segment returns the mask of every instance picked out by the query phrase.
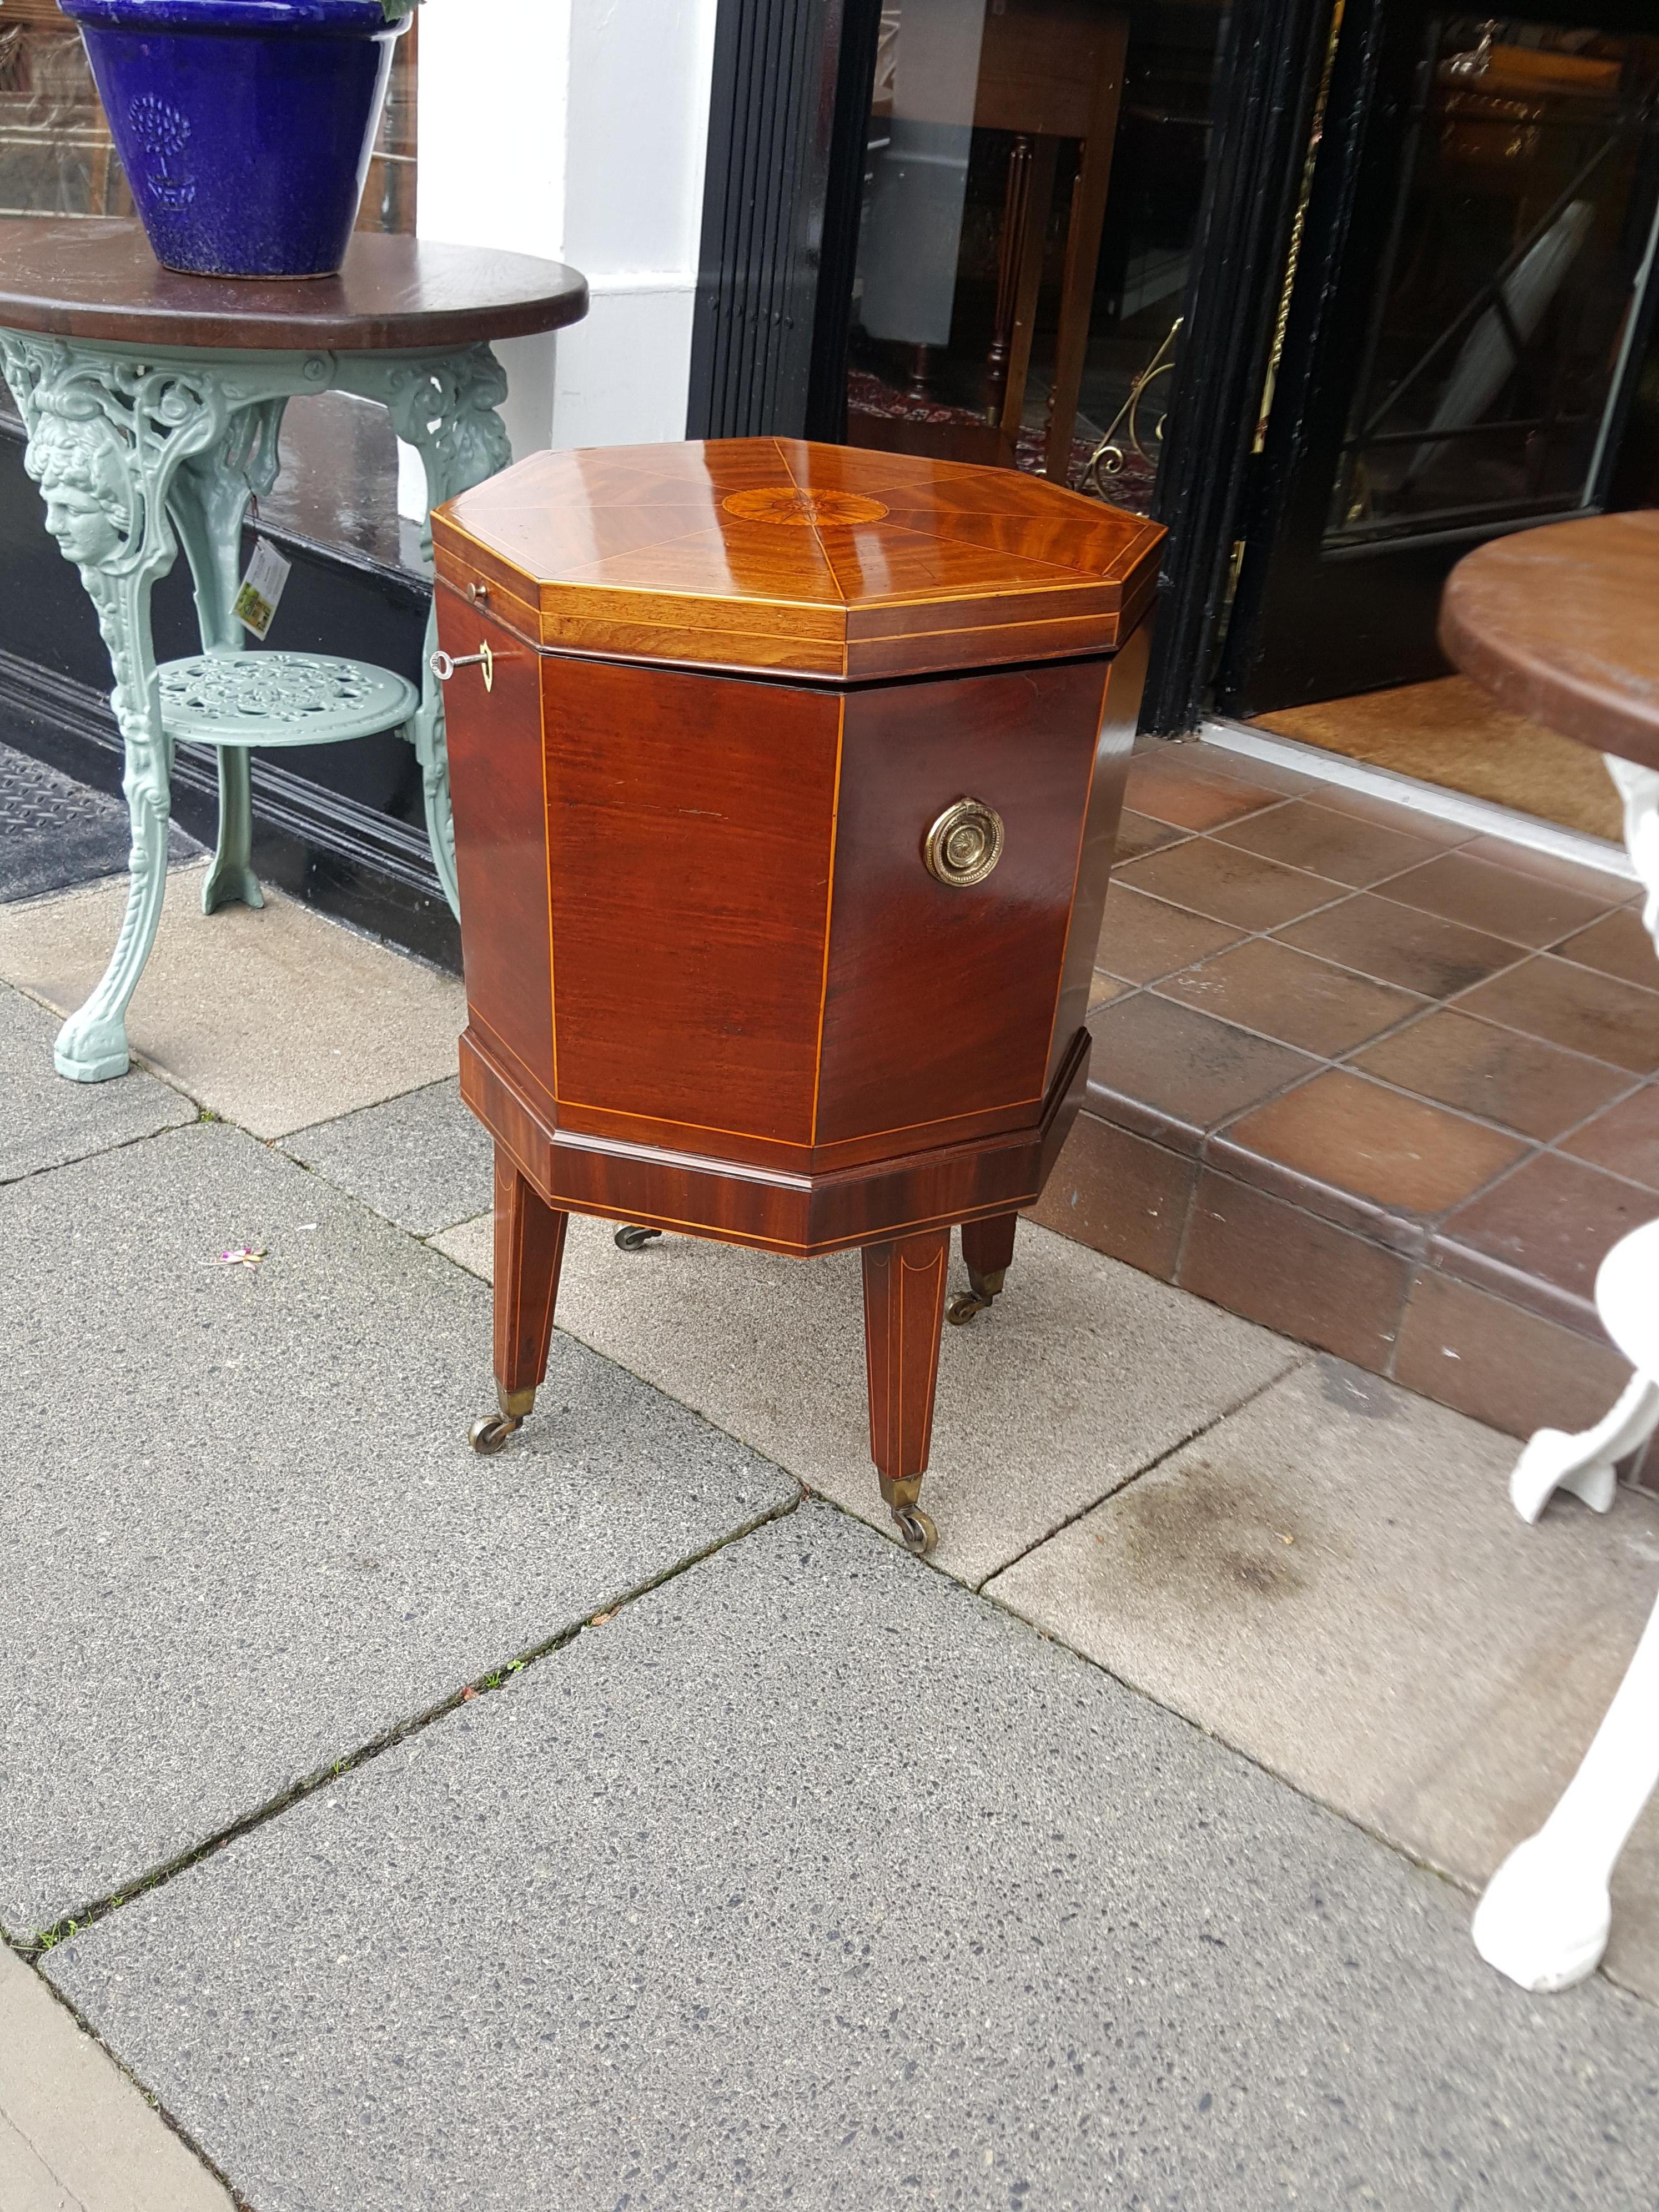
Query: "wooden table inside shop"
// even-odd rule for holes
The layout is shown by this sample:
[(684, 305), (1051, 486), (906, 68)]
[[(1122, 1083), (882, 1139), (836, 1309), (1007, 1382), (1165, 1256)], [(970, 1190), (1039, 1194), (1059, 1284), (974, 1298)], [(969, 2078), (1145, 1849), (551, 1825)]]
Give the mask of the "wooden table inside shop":
[(797, 1256), (862, 1249), (872, 1446), (885, 1500), (912, 1549), (931, 1549), (933, 1525), (920, 1508), (953, 1225), (962, 1224), (970, 1285), (952, 1315), (966, 1320), (996, 1297), (1012, 1255), (1017, 1211), (1036, 1198), (1083, 1096), (1090, 1040), (1083, 1022), (1139, 697), (1161, 529), (1037, 479), (900, 455), (763, 439), (537, 455), (434, 515), (469, 1012), (461, 1083), (496, 1142), (496, 1377), (501, 1413), (474, 1429), (477, 1448), (498, 1449), (531, 1411), (544, 1369), (568, 1212), (611, 1218), (626, 1249), (659, 1232), (688, 1233)]

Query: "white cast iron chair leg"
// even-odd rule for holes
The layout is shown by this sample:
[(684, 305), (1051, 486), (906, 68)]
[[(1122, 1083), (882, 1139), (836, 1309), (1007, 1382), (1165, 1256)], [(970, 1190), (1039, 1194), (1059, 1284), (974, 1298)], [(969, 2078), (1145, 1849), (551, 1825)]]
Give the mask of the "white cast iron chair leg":
[(1632, 1829), (1659, 1779), (1659, 1607), (1642, 1634), (1632, 1662), (1583, 1762), (1543, 1828), (1513, 1850), (1492, 1878), (1475, 1913), (1473, 1933), (1477, 1948), (1487, 1962), (1532, 1992), (1563, 1990), (1593, 1972), (1605, 1948), (1610, 1924), (1609, 1886), (1613, 1869)]
[[(1659, 1609), (1657, 1606), (1641, 1637), (1632, 1661), (1577, 1773), (1541, 1830), (1513, 1850), (1491, 1881), (1474, 1916), (1474, 1937), (1481, 1956), (1523, 1987), (1538, 1994), (1565, 1989), (1592, 1972), (1603, 1954), (1610, 1925), (1609, 1881), (1620, 1853), (1659, 1779)], [(1659, 1364), (1655, 1358), (1654, 1316), (1659, 1310), (1659, 1223), (1621, 1238), (1602, 1262), (1595, 1290), (1597, 1310), (1610, 1337), (1637, 1368), (1632, 1382), (1604, 1421), (1578, 1435), (1541, 1430), (1528, 1443), (1510, 1480), (1511, 1499), (1524, 1520), (1534, 1522), (1556, 1488), (1569, 1489), (1599, 1512), (1613, 1502), (1617, 1461), (1637, 1450), (1659, 1427)], [(1659, 772), (1609, 754), (1605, 764), (1624, 802), (1626, 850), (1646, 890), (1643, 922), (1659, 948)]]
[(1599, 1513), (1610, 1510), (1616, 1490), (1616, 1463), (1638, 1449), (1659, 1427), (1659, 1387), (1638, 1372), (1603, 1421), (1577, 1435), (1547, 1428), (1536, 1431), (1525, 1448), (1510, 1479), (1510, 1497), (1516, 1510), (1528, 1523), (1536, 1523), (1547, 1502), (1559, 1487), (1571, 1492)]

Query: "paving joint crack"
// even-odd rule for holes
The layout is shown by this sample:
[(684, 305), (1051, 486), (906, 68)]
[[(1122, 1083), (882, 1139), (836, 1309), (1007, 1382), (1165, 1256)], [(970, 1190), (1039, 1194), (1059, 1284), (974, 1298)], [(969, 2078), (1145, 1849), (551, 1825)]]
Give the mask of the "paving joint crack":
[[(235, 2212), (259, 2212), (259, 2208), (244, 2196), (188, 2129), (134, 2071), (118, 2050), (112, 2047), (76, 2002), (40, 1972), (38, 1958), (31, 1958), (26, 1949), (0, 1931), (0, 1942), (33, 1973), (53, 2002), (60, 2007), (187, 2152), (223, 2189)], [(3, 2115), (35, 2154), (70, 2203), (82, 2207), (46, 2154), (10, 2113)]]
[(158, 1889), (231, 1844), (267, 1826), (312, 1796), (368, 1765), (459, 1709), (504, 1687), (513, 1678), (566, 1649), (587, 1630), (607, 1626), (626, 1607), (798, 1510), (810, 1493), (797, 1483), (797, 1496), (767, 1510), (600, 1605), (599, 1610), (477, 1676), (429, 1707), (392, 1725), (347, 1754), (292, 1784), (276, 1796), (110, 1894), (80, 1905), (33, 1936), (5, 1936), (4, 1940), (15, 1954), (32, 1965), (126, 1906)]
[(1027, 1558), (1105, 1504), (1125, 1495), (1133, 1486), (1182, 1450), (1255, 1403), (1260, 1398), (1312, 1364), (1316, 1355), (1310, 1351), (1276, 1374), (1248, 1391), (1243, 1397), (1181, 1437), (1135, 1469), (1122, 1481), (1074, 1510), (994, 1568), (976, 1583), (964, 1584), (979, 1595), (989, 1595), (988, 1583), (1023, 1563)]

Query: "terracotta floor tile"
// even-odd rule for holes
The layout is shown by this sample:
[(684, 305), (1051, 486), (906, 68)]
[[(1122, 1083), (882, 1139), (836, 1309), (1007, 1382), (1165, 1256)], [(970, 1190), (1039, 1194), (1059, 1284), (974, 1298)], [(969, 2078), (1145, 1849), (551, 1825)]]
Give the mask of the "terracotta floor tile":
[(1513, 944), (1375, 894), (1362, 893), (1275, 933), (1285, 942), (1376, 978), (1434, 999), (1449, 997), (1516, 962), (1522, 955)]
[(1659, 989), (1659, 957), (1637, 910), (1626, 906), (1605, 915), (1585, 930), (1554, 947), (1559, 957), (1650, 989)]
[(1614, 871), (1587, 866), (1502, 837), (1482, 835), (1461, 848), (1471, 857), (1491, 861), (1556, 886), (1577, 891), (1601, 901), (1604, 905), (1621, 904), (1642, 897), (1640, 885)]
[(1097, 969), (1135, 983), (1146, 983), (1184, 967), (1237, 940), (1240, 932), (1177, 906), (1145, 896), (1115, 880), (1108, 895), (1095, 963)]
[(1599, 1420), (1618, 1395), (1630, 1373), (1629, 1365), (1610, 1347), (1430, 1268), (1419, 1273), (1408, 1298), (1396, 1359), (1395, 1377), (1403, 1386), (1520, 1438), (1547, 1425), (1573, 1431)]
[(1222, 828), (1217, 837), (1262, 856), (1356, 888), (1363, 888), (1433, 859), (1442, 848), (1431, 839), (1401, 833), (1308, 800), (1296, 800), (1284, 806)]
[(1629, 1087), (1626, 1073), (1469, 1016), (1458, 1009), (1443, 1008), (1373, 1045), (1356, 1058), (1352, 1065), (1401, 1088), (1445, 1105), (1501, 1123), (1534, 1139), (1548, 1139), (1575, 1125)]
[(1334, 1058), (1405, 1018), (1425, 1002), (1408, 993), (1368, 979), (1270, 939), (1255, 939), (1164, 980), (1158, 988), (1162, 994), (1316, 1054)]
[(1659, 1071), (1659, 994), (1547, 954), (1528, 960), (1478, 987), (1459, 1002), (1463, 1010), (1644, 1076)]
[(1091, 976), (1086, 1011), (1092, 1012), (1097, 1007), (1121, 995), (1132, 987), (1120, 979), (1097, 969)]
[(1659, 1085), (1649, 1085), (1610, 1108), (1571, 1135), (1559, 1139), (1558, 1149), (1659, 1192)]
[(1583, 927), (1606, 910), (1606, 899), (1540, 880), (1487, 860), (1469, 857), (1467, 849), (1443, 854), (1389, 882), (1389, 898), (1516, 943), (1540, 949)]
[(1173, 1279), (1198, 1167), (1191, 1154), (1177, 1153), (1085, 1112), (1079, 1115), (1037, 1205), (1030, 1209), (1029, 1218), (1056, 1232), (1167, 1281)]
[(1286, 1202), (1206, 1169), (1193, 1197), (1179, 1279), (1181, 1286), (1243, 1316), (1376, 1372), (1385, 1372), (1390, 1363), (1411, 1265), (1405, 1258), (1310, 1215)]
[(1121, 816), (1115, 850), (1115, 865), (1118, 866), (1182, 840), (1188, 833), (1126, 807)]
[(1523, 1154), (1527, 1147), (1512, 1139), (1346, 1072), (1334, 1069), (1229, 1125), (1226, 1137), (1300, 1174), (1385, 1206), (1417, 1216), (1438, 1216), (1468, 1197)]
[(1195, 747), (1164, 744), (1137, 752), (1130, 766), (1125, 805), (1157, 820), (1189, 830), (1202, 830), (1283, 802), (1280, 793), (1255, 786), (1235, 775), (1210, 771)]
[[(1170, 1123), (1170, 1140), (1190, 1151), (1202, 1131), (1313, 1070), (1319, 1064), (1306, 1055), (1169, 1001), (1139, 994), (1105, 1008), (1088, 1020), (1095, 1041), (1090, 1073), (1090, 1097), (1109, 1092), (1138, 1103)], [(1105, 1097), (1091, 1109), (1115, 1119)]]
[[(1535, 1278), (1585, 1302), (1592, 1299), (1595, 1273), (1607, 1252), (1620, 1237), (1656, 1217), (1653, 1194), (1589, 1166), (1545, 1152), (1452, 1213), (1443, 1224), (1436, 1249), (1452, 1245), (1490, 1259), (1516, 1275)], [(1450, 1271), (1467, 1275), (1468, 1270), (1450, 1261)]]
[(1287, 867), (1212, 839), (1195, 838), (1128, 865), (1118, 876), (1124, 884), (1246, 930), (1268, 930), (1287, 922), (1340, 896), (1340, 886), (1304, 872)]

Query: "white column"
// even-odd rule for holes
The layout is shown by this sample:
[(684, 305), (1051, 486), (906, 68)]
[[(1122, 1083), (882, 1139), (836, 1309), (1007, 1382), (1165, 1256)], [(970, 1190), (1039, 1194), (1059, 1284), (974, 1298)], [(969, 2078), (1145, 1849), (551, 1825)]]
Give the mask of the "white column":
[(507, 342), (497, 348), (513, 386), (505, 414), (516, 458), (541, 447), (674, 440), (684, 434), (716, 0), (428, 0), (422, 14), (419, 99), (418, 229), (421, 236), (566, 260), (588, 276), (593, 301), (587, 321), (562, 334)]

